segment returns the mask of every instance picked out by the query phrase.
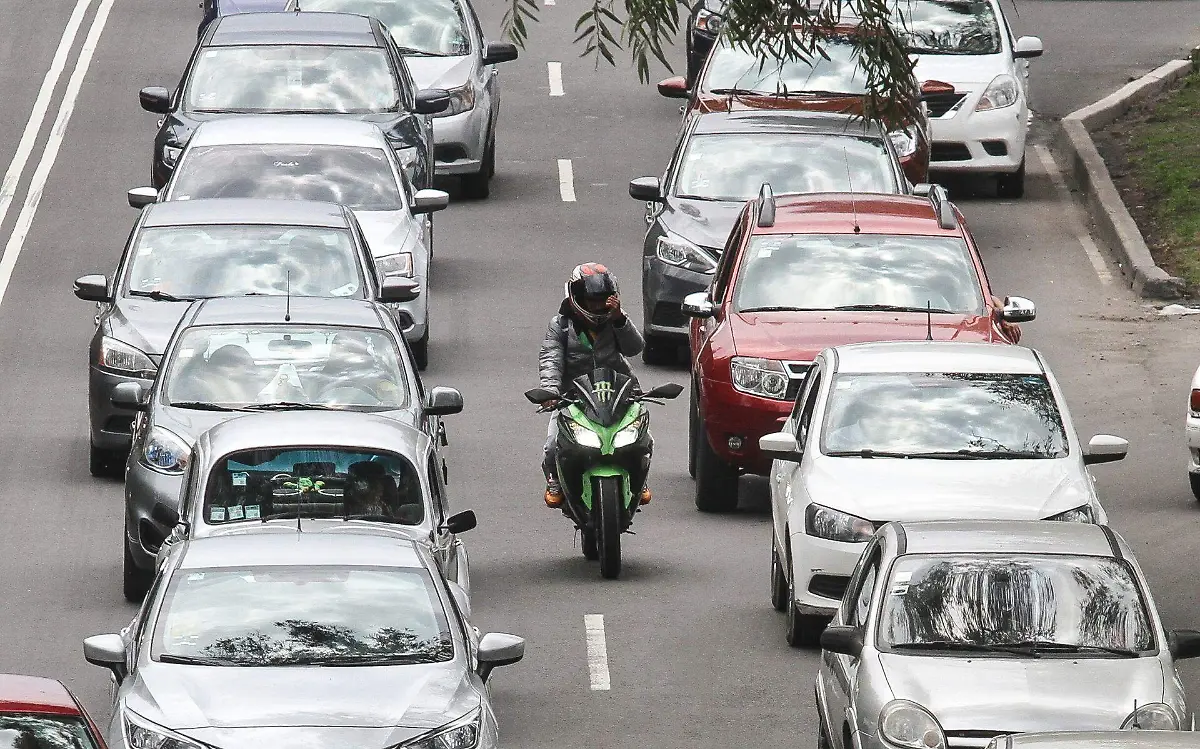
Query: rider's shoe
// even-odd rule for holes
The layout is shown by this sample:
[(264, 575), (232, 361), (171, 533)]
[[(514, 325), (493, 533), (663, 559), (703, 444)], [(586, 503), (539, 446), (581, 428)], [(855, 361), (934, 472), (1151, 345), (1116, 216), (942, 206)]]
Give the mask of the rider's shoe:
[(652, 498), (652, 494), (648, 484), (642, 488), (639, 498), (641, 505), (645, 505), (649, 503)]
[(563, 504), (564, 497), (560, 486), (556, 479), (548, 479), (544, 497), (545, 503), (549, 508), (558, 508)]

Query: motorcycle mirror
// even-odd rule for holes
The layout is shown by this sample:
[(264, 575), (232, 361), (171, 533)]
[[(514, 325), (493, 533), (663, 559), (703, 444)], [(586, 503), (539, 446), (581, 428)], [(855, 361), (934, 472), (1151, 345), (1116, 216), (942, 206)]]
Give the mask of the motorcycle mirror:
[(673, 399), (679, 396), (684, 390), (683, 386), (675, 383), (666, 383), (656, 387), (644, 394), (644, 398), (654, 398)]
[(548, 390), (537, 388), (525, 391), (524, 395), (533, 404), (539, 405), (559, 397), (558, 395)]

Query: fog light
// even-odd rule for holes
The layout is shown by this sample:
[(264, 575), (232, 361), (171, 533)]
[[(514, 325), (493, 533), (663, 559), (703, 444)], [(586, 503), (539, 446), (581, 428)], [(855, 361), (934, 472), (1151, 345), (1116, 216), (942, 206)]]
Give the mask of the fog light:
[(736, 451), (741, 449), (743, 445), (743, 439), (739, 436), (731, 436), (728, 440), (728, 445), (729, 449)]

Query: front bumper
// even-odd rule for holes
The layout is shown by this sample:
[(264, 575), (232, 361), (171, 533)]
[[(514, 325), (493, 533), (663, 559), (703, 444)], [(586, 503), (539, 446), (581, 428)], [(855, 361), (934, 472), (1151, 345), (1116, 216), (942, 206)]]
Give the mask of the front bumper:
[(950, 172), (1012, 173), (1018, 171), (1024, 160), (1028, 112), (1027, 103), (1023, 98), (1009, 107), (981, 112), (973, 110), (983, 91), (974, 91), (969, 94), (953, 109), (942, 117), (930, 119), (932, 146), (931, 171)]
[(105, 450), (127, 450), (131, 442), (132, 423), (136, 415), (135, 411), (114, 407), (111, 402), (112, 392), (119, 383), (135, 382), (140, 384), (145, 392), (152, 387), (153, 381), (113, 373), (91, 365), (89, 372), (88, 400), (91, 443), (97, 448)]
[(1200, 473), (1200, 417), (1194, 417), (1189, 414), (1186, 419), (1185, 432), (1185, 437), (1189, 455), (1189, 462), (1188, 469), (1190, 473)]
[(713, 275), (684, 269), (664, 262), (654, 255), (643, 256), (643, 287), (644, 332), (655, 336), (677, 338), (682, 344), (688, 339), (689, 319), (680, 311), (681, 302), (687, 295), (706, 290), (712, 281)]
[(425, 338), (428, 332), (428, 321), (429, 299), (428, 289), (426, 285), (427, 277), (418, 275), (413, 278), (421, 285), (422, 293), (415, 299), (409, 302), (399, 303), (390, 303), (385, 305), (392, 313), (405, 337), (412, 344)]
[(155, 504), (160, 502), (178, 510), (183, 480), (181, 475), (168, 475), (149, 468), (132, 455), (127, 466), (125, 490), (126, 510), (126, 542), (139, 569), (154, 570), (158, 548), (172, 529), (155, 522), (150, 516)]
[[(847, 543), (818, 538), (803, 532), (791, 533), (791, 573), (797, 608), (801, 613), (808, 615), (832, 616), (840, 603), (852, 571), (865, 547), (865, 543)], [(798, 521), (803, 528), (803, 516)]]
[(434, 166), (436, 176), (478, 173), (483, 167), (483, 159), (487, 144), (489, 125), (488, 110), (480, 103), (470, 110), (455, 115), (433, 118), (434, 146)]
[[(722, 460), (750, 474), (768, 475), (772, 461), (760, 453), (758, 443), (760, 437), (779, 431), (791, 412), (793, 402), (785, 400), (773, 400), (750, 395), (737, 391), (730, 383), (706, 379), (703, 384), (702, 405), (705, 433), (713, 449)], [(741, 446), (735, 450), (729, 446), (730, 438), (741, 438)]]

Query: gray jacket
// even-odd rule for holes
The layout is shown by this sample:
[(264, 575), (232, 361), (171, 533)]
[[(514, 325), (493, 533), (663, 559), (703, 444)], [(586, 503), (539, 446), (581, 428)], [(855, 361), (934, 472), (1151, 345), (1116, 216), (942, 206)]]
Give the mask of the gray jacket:
[(625, 357), (640, 354), (644, 345), (643, 337), (634, 323), (627, 316), (621, 325), (609, 324), (590, 332), (593, 339), (592, 346), (581, 340), (574, 320), (562, 310), (551, 319), (539, 358), (540, 387), (560, 394), (576, 376), (588, 374), (597, 367), (608, 367), (630, 377), (637, 387), (637, 381)]

